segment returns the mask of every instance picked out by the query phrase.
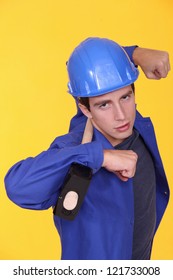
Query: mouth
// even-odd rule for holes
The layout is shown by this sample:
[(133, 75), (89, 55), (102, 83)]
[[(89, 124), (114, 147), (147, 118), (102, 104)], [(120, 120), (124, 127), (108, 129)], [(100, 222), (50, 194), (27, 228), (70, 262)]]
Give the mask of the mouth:
[(130, 123), (127, 123), (122, 126), (116, 127), (115, 129), (119, 132), (123, 132), (127, 131), (130, 127)]

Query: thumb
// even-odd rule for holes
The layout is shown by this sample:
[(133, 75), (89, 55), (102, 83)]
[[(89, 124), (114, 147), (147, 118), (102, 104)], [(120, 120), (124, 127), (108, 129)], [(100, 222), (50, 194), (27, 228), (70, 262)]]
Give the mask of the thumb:
[(152, 71), (154, 72), (148, 72), (145, 74), (148, 79), (153, 79), (157, 80), (161, 79), (161, 77), (160, 73), (156, 70)]
[(125, 182), (128, 181), (129, 178), (125, 176), (124, 177), (121, 173), (121, 171), (118, 171), (114, 172), (119, 179)]

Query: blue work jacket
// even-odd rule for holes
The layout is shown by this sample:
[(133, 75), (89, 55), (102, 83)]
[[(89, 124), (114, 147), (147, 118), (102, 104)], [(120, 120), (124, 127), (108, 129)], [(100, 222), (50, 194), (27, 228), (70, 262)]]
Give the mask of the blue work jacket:
[[(72, 120), (69, 134), (56, 138), (48, 150), (43, 152), (34, 158), (28, 158), (19, 162), (12, 167), (7, 174), (5, 180), (7, 194), (12, 201), (22, 207), (30, 209), (46, 209), (55, 205), (59, 194), (59, 190), (68, 171), (72, 163), (75, 162), (88, 166), (93, 169), (93, 176), (87, 193), (81, 208), (75, 220), (69, 221), (54, 216), (55, 225), (61, 238), (62, 250), (62, 259), (108, 259), (131, 259), (132, 249), (134, 219), (133, 180), (129, 179), (127, 182), (123, 182), (114, 174), (102, 168), (103, 154), (103, 149), (114, 149), (110, 143), (98, 130), (94, 129), (94, 135), (91, 143), (81, 144), (80, 145), (86, 120), (84, 116), (79, 114)], [(144, 118), (137, 112), (135, 123), (135, 127), (141, 135), (153, 158), (156, 174), (156, 207), (157, 215), (156, 230), (161, 220), (167, 205), (169, 197), (169, 190), (161, 159), (158, 150), (153, 127), (149, 118)]]

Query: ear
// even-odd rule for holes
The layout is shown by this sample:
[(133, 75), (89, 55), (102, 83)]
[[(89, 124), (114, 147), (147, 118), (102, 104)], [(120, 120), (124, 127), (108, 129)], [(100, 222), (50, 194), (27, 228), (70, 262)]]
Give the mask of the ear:
[(91, 119), (92, 117), (91, 113), (87, 108), (87, 107), (80, 103), (78, 103), (78, 105), (80, 109), (82, 112), (86, 117)]

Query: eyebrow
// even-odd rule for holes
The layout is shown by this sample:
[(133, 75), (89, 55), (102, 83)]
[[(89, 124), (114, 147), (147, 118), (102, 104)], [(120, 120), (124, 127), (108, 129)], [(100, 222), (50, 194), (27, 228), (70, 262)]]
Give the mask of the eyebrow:
[[(104, 99), (102, 100), (101, 100), (93, 104), (93, 107), (96, 107), (104, 103), (107, 103), (113, 101), (110, 99)], [(130, 94), (133, 94), (133, 90), (129, 90), (127, 93), (123, 94), (120, 98), (122, 98)]]

